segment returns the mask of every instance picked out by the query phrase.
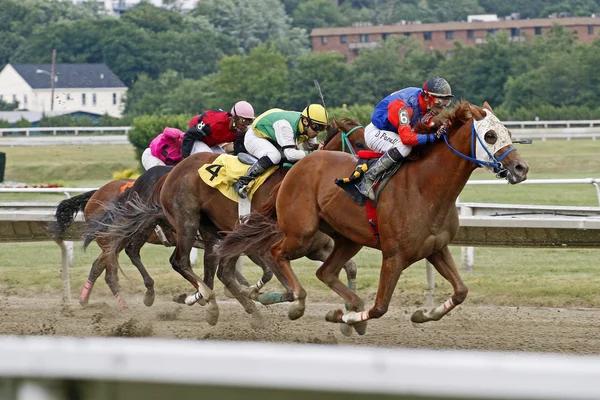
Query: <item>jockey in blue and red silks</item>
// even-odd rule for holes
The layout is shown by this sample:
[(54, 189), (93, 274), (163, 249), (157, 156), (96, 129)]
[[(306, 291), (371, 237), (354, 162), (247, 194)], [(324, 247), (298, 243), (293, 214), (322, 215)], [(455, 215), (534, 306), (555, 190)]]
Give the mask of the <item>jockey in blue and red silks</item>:
[(433, 119), (439, 112), (450, 104), (452, 98), (451, 87), (444, 78), (435, 77), (426, 81), (422, 89), (414, 87), (405, 88), (389, 95), (376, 105), (371, 117), (371, 122), (365, 129), (365, 140), (368, 147), (374, 151), (385, 153), (368, 170), (357, 187), (362, 194), (374, 200), (373, 186), (378, 176), (398, 163), (411, 152), (413, 146), (431, 143), (440, 138), (446, 131), (446, 127), (442, 126), (436, 134), (416, 134), (414, 130), (418, 120), (430, 127), (433, 123)]

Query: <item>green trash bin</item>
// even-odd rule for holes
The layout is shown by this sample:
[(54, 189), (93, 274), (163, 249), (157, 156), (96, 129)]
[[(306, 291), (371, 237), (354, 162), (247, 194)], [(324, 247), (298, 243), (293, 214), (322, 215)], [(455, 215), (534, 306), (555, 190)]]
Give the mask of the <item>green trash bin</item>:
[(0, 152), (0, 182), (3, 182), (4, 180), (5, 169), (6, 161), (6, 155), (4, 152)]

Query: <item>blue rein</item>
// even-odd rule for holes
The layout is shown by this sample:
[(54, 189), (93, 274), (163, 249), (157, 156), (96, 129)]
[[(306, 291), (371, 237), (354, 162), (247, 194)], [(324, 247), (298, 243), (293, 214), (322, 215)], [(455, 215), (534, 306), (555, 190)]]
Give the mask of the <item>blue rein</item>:
[(357, 155), (349, 139), (347, 138), (357, 129), (362, 128), (364, 127), (359, 125), (353, 128), (349, 131), (347, 133), (340, 130), (340, 131), (342, 135), (342, 152), (346, 152), (345, 147), (347, 146), (351, 154), (356, 155)]
[[(471, 142), (471, 150), (472, 148), (471, 156), (468, 156), (462, 153), (451, 146), (448, 140), (447, 135), (444, 135), (444, 139), (447, 146), (456, 154), (465, 159), (473, 162), (479, 167), (485, 166), (490, 167), (498, 174), (500, 174), (506, 170), (503, 168), (502, 163), (506, 156), (517, 149), (513, 147), (505, 152), (500, 156), (492, 155), (482, 141), (475, 129), (475, 125), (476, 124), (472, 123)], [(491, 159), (496, 161), (489, 162), (477, 159), (476, 156), (476, 150), (475, 137), (480, 142), (483, 148)]]

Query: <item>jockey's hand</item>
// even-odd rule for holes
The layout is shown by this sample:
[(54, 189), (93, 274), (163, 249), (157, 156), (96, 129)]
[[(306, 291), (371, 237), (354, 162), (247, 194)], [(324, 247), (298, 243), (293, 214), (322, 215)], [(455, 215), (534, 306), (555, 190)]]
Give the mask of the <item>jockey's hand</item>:
[(322, 141), (320, 142), (319, 142), (317, 150), (322, 150), (324, 147), (324, 142)]
[(435, 136), (436, 141), (440, 140), (443, 136), (447, 135), (448, 131), (448, 127), (445, 125), (441, 125), (438, 129), (436, 133), (434, 134)]

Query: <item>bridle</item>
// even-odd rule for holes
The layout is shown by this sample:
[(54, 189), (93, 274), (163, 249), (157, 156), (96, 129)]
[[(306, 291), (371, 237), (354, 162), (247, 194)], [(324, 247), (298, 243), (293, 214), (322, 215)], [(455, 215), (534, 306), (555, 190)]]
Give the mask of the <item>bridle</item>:
[(356, 130), (364, 127), (360, 125), (354, 127), (350, 130), (347, 133), (340, 129), (340, 132), (342, 136), (342, 152), (346, 152), (346, 145), (348, 148), (349, 152), (353, 155), (357, 155), (357, 153), (351, 143), (349, 139), (349, 136)]

